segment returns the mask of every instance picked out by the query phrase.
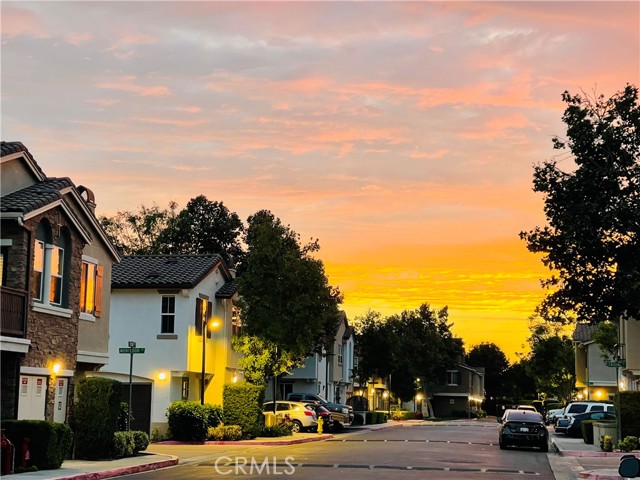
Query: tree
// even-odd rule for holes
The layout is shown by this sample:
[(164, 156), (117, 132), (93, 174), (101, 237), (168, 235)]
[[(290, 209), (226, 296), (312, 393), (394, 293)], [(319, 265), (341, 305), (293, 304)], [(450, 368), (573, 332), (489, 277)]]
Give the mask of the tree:
[(207, 254), (216, 253), (221, 255), (230, 266), (234, 266), (243, 259), (244, 253), (241, 243), (241, 239), (244, 232), (244, 225), (236, 213), (230, 211), (222, 202), (210, 201), (203, 195), (199, 195), (188, 202), (185, 208), (176, 215), (169, 218), (168, 224), (158, 237), (160, 253), (175, 254)]
[(533, 322), (530, 329), (532, 333), (528, 341), (531, 348), (527, 368), (530, 375), (534, 378), (536, 387), (539, 393), (545, 393), (557, 396), (567, 402), (571, 400), (575, 384), (575, 354), (572, 339), (560, 333), (556, 326), (545, 322)]
[[(338, 307), (342, 300), (339, 290), (330, 286), (321, 261), (310, 256), (320, 248), (317, 241), (301, 246), (297, 234), (268, 211), (262, 210), (249, 217), (245, 240), (248, 249), (242, 273), (237, 279), (241, 295), (240, 304), (247, 335), (258, 337), (268, 345), (277, 346), (280, 354), (287, 354), (292, 362), (299, 363), (314, 352), (320, 352), (333, 344), (340, 320)], [(267, 375), (276, 373), (271, 370)]]
[(175, 213), (177, 206), (176, 202), (170, 202), (168, 209), (161, 210), (155, 203), (152, 207), (141, 206), (137, 212), (122, 211), (111, 217), (101, 216), (99, 220), (105, 231), (115, 245), (126, 255), (146, 255), (162, 253), (162, 245), (159, 239), (163, 232), (168, 226)]
[(390, 323), (383, 319), (379, 312), (368, 310), (365, 316), (354, 318), (355, 340), (355, 346), (359, 360), (355, 374), (362, 384), (366, 383), (370, 378), (387, 378), (392, 371), (392, 366), (395, 360), (394, 355), (395, 348), (393, 344), (396, 340)]
[(598, 324), (592, 333), (591, 338), (601, 349), (603, 359), (608, 360), (617, 360), (617, 356), (619, 352), (618, 327), (616, 323), (610, 322), (603, 322)]
[(509, 367), (509, 363), (504, 353), (495, 343), (483, 342), (471, 348), (466, 357), (466, 363), (471, 366), (485, 368), (485, 391), (487, 397), (497, 398), (510, 393), (505, 387), (504, 378), (504, 374)]
[(302, 362), (293, 358), (287, 351), (278, 351), (277, 346), (273, 343), (256, 336), (242, 335), (232, 336), (232, 348), (243, 355), (238, 360), (238, 366), (242, 368), (246, 380), (250, 383), (257, 385), (262, 385), (266, 382), (269, 375), (273, 375), (277, 376), (290, 371), (291, 369), (302, 366)]
[[(554, 274), (542, 283), (549, 291), (541, 307), (575, 312), (579, 321), (595, 323), (616, 319), (622, 316), (640, 318), (640, 109), (637, 86), (627, 85), (625, 89), (608, 99), (601, 95), (594, 98), (564, 92), (562, 99), (567, 105), (562, 119), (567, 126), (567, 139), (553, 138), (553, 148), (571, 154), (545, 162), (534, 169), (534, 191), (544, 193), (545, 209), (548, 225), (520, 234), (530, 251), (543, 254), (542, 261)], [(566, 172), (560, 169), (559, 163), (571, 157), (576, 169)]]
[(528, 358), (520, 358), (520, 360), (510, 365), (508, 369), (503, 373), (504, 382), (508, 389), (505, 396), (507, 396), (511, 402), (518, 402), (523, 399), (535, 399), (537, 395), (535, 380), (530, 373)]

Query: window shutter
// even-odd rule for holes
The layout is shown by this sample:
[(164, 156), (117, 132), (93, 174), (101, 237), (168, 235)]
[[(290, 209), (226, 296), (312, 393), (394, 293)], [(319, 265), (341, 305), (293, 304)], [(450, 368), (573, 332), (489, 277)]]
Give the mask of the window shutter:
[(195, 318), (195, 327), (196, 335), (202, 335), (202, 299), (198, 298), (196, 299)]
[(102, 311), (103, 289), (103, 283), (104, 267), (101, 265), (97, 265), (96, 271), (95, 294), (94, 317), (101, 317)]
[[(207, 308), (206, 317), (206, 321), (208, 322), (212, 315), (212, 302), (207, 302)], [(211, 338), (212, 334), (210, 328), (207, 328), (207, 338)]]

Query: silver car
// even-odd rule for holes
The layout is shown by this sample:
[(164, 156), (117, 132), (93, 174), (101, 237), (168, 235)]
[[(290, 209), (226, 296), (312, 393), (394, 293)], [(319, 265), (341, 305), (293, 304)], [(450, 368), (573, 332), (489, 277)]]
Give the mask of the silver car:
[[(293, 433), (297, 433), (301, 431), (305, 431), (312, 430), (317, 427), (317, 417), (313, 406), (306, 403), (290, 401), (276, 401), (276, 420), (283, 420), (288, 417), (291, 424)], [(273, 415), (274, 408), (273, 401), (263, 403), (263, 411), (266, 417)]]

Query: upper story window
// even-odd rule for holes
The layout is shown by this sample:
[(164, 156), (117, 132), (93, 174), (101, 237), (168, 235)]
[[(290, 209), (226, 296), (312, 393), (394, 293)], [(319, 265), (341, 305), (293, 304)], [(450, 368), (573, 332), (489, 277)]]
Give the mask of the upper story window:
[(448, 370), (447, 373), (447, 385), (450, 386), (458, 386), (459, 384), (459, 371), (455, 370)]
[(42, 220), (38, 226), (36, 233), (36, 239), (34, 243), (34, 256), (33, 271), (35, 288), (33, 294), (34, 301), (47, 305), (58, 307), (68, 308), (68, 302), (69, 276), (71, 244), (70, 235), (67, 229), (63, 227), (57, 229), (57, 238), (53, 238), (51, 227), (48, 221)]
[(81, 274), (80, 312), (86, 314), (96, 317), (100, 317), (102, 312), (103, 267), (104, 266), (98, 264), (98, 260), (83, 256)]
[(205, 327), (207, 338), (211, 338), (211, 330), (207, 328), (207, 324), (208, 320), (212, 317), (212, 303), (206, 299), (200, 298), (196, 298), (195, 321), (195, 331), (198, 336), (202, 335), (203, 329)]
[(343, 346), (344, 345), (340, 344), (337, 349), (337, 359), (338, 365), (342, 365), (343, 361)]
[(232, 335), (237, 335), (241, 334), (242, 326), (242, 322), (240, 313), (241, 313), (239, 308), (235, 306), (233, 306), (232, 311)]
[(174, 333), (175, 323), (175, 295), (162, 295), (161, 316), (161, 333)]

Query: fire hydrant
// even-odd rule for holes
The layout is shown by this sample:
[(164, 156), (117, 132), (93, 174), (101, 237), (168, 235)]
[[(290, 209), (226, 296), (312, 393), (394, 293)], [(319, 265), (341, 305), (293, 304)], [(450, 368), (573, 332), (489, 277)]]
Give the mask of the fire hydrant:
[(323, 432), (323, 418), (321, 415), (318, 419), (317, 426), (317, 430), (319, 435), (321, 435)]

